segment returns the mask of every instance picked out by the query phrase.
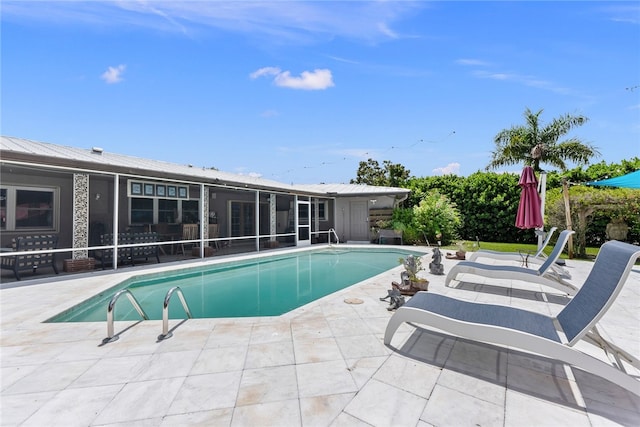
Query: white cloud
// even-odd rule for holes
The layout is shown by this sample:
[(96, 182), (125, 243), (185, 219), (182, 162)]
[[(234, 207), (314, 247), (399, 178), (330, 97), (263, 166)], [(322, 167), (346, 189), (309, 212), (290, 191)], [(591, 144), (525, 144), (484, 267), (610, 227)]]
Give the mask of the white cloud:
[(282, 71), (276, 67), (264, 67), (250, 74), (251, 79), (266, 76), (274, 76), (273, 80), (275, 85), (281, 87), (285, 87), (294, 89), (311, 90), (323, 90), (335, 85), (333, 81), (332, 74), (329, 69), (316, 69), (312, 71), (303, 71), (300, 76), (296, 77), (291, 75), (290, 71)]
[(398, 34), (389, 28), (386, 23), (382, 22), (377, 26), (381, 33), (389, 37), (390, 38), (395, 39), (399, 38)]
[(489, 79), (503, 81), (509, 81), (521, 84), (526, 86), (533, 87), (565, 95), (572, 94), (572, 90), (565, 87), (559, 86), (552, 82), (540, 79), (534, 76), (526, 75), (521, 75), (513, 73), (507, 73), (491, 72), (476, 70), (472, 74), (479, 78)]
[[(472, 75), (478, 78), (509, 82), (513, 82), (527, 86), (541, 89), (565, 95), (571, 94), (573, 91), (568, 88), (560, 86), (552, 82), (541, 79), (535, 76), (506, 72), (497, 72), (484, 69), (476, 69), (472, 71)], [(455, 61), (458, 65), (477, 67), (479, 68), (492, 66), (492, 64), (483, 60), (468, 58), (462, 58)]]
[(255, 79), (259, 77), (273, 75), (277, 75), (282, 72), (279, 68), (275, 67), (264, 67), (250, 74), (251, 79)]
[(353, 60), (340, 57), (336, 56), (328, 55), (329, 58), (334, 60), (337, 61), (346, 63), (351, 64), (360, 64), (360, 62), (358, 61)]
[(511, 74), (505, 73), (486, 73), (482, 72), (484, 73), (476, 73), (477, 76), (496, 80), (515, 80), (516, 76)]
[(391, 28), (406, 18), (410, 18), (426, 7), (425, 2), (417, 1), (356, 1), (336, 2), (278, 1), (215, 1), (205, 0), (183, 1), (151, 0), (120, 1), (74, 1), (38, 2), (38, 7), (34, 7), (31, 1), (13, 1), (2, 4), (3, 16), (43, 22), (53, 22), (63, 25), (79, 23), (93, 27), (118, 25), (146, 27), (161, 31), (177, 32), (195, 37), (206, 28), (213, 28), (258, 38), (262, 43), (281, 42), (300, 44), (312, 43), (338, 37), (367, 41), (375, 43), (399, 37)]
[(101, 76), (104, 81), (109, 84), (113, 84), (121, 82), (123, 80), (122, 75), (127, 67), (121, 64), (116, 67), (110, 66), (108, 68)]
[(610, 21), (618, 23), (636, 25), (640, 24), (640, 19), (638, 19), (640, 11), (640, 7), (637, 2), (611, 3), (603, 3), (601, 8), (599, 9)]
[(432, 173), (436, 175), (447, 175), (452, 174), (456, 175), (459, 173), (460, 169), (460, 164), (456, 162), (452, 163), (450, 163), (447, 165), (443, 167), (432, 169)]
[(296, 89), (311, 90), (323, 90), (334, 86), (331, 70), (327, 69), (316, 69), (313, 71), (305, 71), (301, 73), (300, 77), (295, 77), (291, 76), (289, 71), (282, 72), (276, 76), (274, 81), (277, 86)]
[(471, 66), (490, 66), (491, 64), (485, 61), (480, 60), (476, 59), (467, 59), (463, 58), (455, 61), (456, 63), (460, 65)]

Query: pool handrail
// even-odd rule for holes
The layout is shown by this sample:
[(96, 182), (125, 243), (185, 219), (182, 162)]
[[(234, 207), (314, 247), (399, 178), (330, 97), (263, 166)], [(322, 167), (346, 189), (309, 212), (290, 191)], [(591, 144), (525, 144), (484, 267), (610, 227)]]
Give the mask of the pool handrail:
[(122, 289), (115, 294), (111, 299), (108, 305), (107, 310), (107, 337), (102, 341), (105, 343), (116, 341), (120, 336), (114, 334), (114, 317), (115, 305), (119, 298), (122, 294), (126, 294), (133, 307), (144, 320), (149, 320), (148, 316), (141, 307), (138, 302), (133, 295), (128, 289)]
[(339, 238), (337, 234), (337, 233), (334, 228), (330, 228), (328, 231), (329, 237), (329, 242), (330, 246), (332, 244), (331, 239), (331, 234), (333, 234), (335, 236), (336, 240), (336, 244), (338, 244), (340, 243)]
[(173, 335), (169, 330), (168, 325), (168, 309), (171, 297), (176, 291), (182, 304), (183, 308), (189, 319), (191, 319), (192, 315), (187, 303), (184, 297), (184, 295), (180, 287), (176, 286), (168, 291), (165, 297), (163, 304), (163, 325), (162, 334), (158, 336), (158, 340), (163, 340), (169, 338)]

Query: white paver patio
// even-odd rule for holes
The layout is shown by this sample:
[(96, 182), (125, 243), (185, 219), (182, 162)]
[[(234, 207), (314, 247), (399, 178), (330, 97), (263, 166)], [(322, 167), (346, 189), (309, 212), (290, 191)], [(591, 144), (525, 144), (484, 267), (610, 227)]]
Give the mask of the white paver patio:
[[(132, 270), (26, 281), (19, 286), (0, 290), (1, 426), (165, 426), (188, 425), (227, 426), (304, 426), (595, 425), (640, 425), (640, 398), (599, 377), (566, 366), (546, 358), (449, 336), (427, 328), (403, 324), (388, 347), (383, 345), (383, 333), (390, 315), (386, 302), (380, 301), (401, 271), (399, 267), (279, 317), (265, 318), (172, 320), (173, 338), (158, 342), (162, 321), (115, 322), (119, 340), (105, 345), (106, 323), (42, 323), (48, 318), (130, 276)], [(473, 282), (471, 275), (456, 288), (444, 287), (444, 277), (421, 272), (430, 282), (430, 291), (470, 300), (508, 305), (555, 315), (568, 300), (556, 290), (502, 280)], [(601, 322), (600, 329), (611, 341), (640, 356), (640, 266), (635, 266), (618, 300)], [(568, 263), (575, 284), (581, 284), (593, 263), (571, 259)], [(362, 304), (345, 304), (347, 298), (361, 298)], [(444, 259), (445, 272), (457, 261)], [(429, 263), (432, 255), (426, 254), (424, 265)], [(153, 270), (173, 268), (166, 264)]]

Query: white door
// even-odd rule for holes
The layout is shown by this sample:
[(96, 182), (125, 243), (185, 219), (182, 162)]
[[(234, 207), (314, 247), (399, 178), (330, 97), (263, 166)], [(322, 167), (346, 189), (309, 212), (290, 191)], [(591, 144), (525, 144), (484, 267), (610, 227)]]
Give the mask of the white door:
[(312, 244), (310, 238), (311, 232), (311, 210), (309, 201), (298, 201), (297, 206), (297, 246), (304, 246)]
[(350, 203), (350, 230), (351, 240), (360, 241), (369, 241), (369, 230), (367, 206), (367, 201), (354, 201)]

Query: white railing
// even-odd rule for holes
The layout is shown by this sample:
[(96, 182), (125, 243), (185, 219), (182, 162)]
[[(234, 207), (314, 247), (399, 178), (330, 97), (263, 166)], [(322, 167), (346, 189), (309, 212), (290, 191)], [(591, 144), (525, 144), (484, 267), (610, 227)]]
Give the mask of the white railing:
[(335, 236), (336, 240), (336, 244), (338, 244), (340, 243), (339, 238), (334, 228), (330, 228), (328, 231), (328, 236), (329, 244), (331, 245), (332, 243), (331, 238), (331, 234), (333, 234)]

